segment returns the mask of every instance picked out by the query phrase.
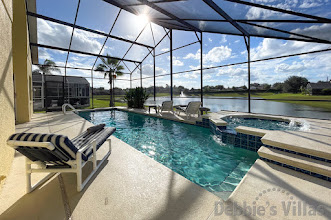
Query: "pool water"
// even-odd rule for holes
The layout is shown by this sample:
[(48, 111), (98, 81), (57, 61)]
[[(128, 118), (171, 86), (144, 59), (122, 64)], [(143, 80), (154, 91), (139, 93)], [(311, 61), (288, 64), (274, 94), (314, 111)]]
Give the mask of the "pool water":
[(225, 145), (214, 135), (206, 128), (196, 126), (142, 115), (133, 113), (115, 110), (109, 111), (79, 112), (80, 116), (95, 124), (105, 123), (109, 127), (116, 127), (115, 136), (145, 154), (195, 183), (223, 198), (224, 192), (232, 192), (258, 157), (257, 153), (241, 148), (236, 148), (231, 145)]
[(289, 122), (273, 120), (254, 118), (249, 118), (233, 116), (228, 116), (221, 119), (227, 122), (227, 129), (230, 130), (235, 130), (236, 127), (240, 126), (244, 126), (262, 129), (271, 130), (279, 130), (283, 131), (288, 130), (293, 131), (300, 130), (301, 126), (298, 125), (294, 122)]

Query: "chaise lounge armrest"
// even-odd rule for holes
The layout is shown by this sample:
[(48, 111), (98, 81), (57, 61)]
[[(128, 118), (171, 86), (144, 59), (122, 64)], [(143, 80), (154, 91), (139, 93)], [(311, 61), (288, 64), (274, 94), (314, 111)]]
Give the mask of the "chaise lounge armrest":
[(188, 105), (177, 105), (173, 107), (178, 111), (180, 111), (185, 112), (187, 108)]

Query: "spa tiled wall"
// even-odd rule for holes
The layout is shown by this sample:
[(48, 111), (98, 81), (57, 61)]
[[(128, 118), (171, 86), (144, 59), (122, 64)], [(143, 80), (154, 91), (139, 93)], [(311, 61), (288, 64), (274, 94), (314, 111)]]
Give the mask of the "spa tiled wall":
[(223, 143), (235, 145), (233, 146), (237, 147), (242, 148), (257, 152), (260, 147), (262, 146), (261, 137), (239, 133), (231, 130), (227, 130), (225, 126), (217, 126), (211, 122), (209, 124), (211, 131), (221, 139)]

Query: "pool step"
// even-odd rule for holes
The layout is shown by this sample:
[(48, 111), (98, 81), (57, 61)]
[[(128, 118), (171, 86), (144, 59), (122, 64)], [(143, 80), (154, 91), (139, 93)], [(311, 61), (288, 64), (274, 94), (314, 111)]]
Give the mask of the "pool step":
[(245, 175), (247, 171), (244, 171), (242, 165), (246, 170), (246, 168), (244, 165), (244, 163), (239, 163), (235, 169), (228, 175), (220, 186), (223, 192), (224, 191), (233, 191), (239, 183), (241, 180)]
[[(296, 152), (312, 156), (317, 157), (323, 158), (331, 161), (331, 150), (330, 143), (331, 139), (329, 135), (325, 135), (316, 133), (312, 133), (306, 132), (302, 134), (294, 133), (296, 132), (290, 132), (275, 131), (265, 134), (261, 140), (264, 146), (268, 146), (267, 145), (285, 149), (287, 150)], [(326, 138), (321, 142), (321, 137)]]
[(296, 154), (283, 151), (263, 146), (259, 149), (258, 153), (262, 160), (275, 163), (276, 164), (294, 170), (310, 175), (327, 180), (331, 181), (331, 163), (310, 158)]

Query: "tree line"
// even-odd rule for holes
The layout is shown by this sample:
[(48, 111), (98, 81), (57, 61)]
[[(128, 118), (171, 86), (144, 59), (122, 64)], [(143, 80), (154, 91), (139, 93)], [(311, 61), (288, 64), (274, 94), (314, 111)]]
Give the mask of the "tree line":
[[(298, 76), (290, 76), (283, 82), (277, 82), (273, 84), (263, 83), (264, 84), (254, 83), (251, 84), (251, 90), (259, 91), (263, 92), (271, 91), (269, 92), (300, 93), (304, 91), (309, 81), (307, 78)], [(222, 85), (216, 85), (214, 86), (209, 85), (203, 86), (203, 93), (213, 93), (239, 92), (241, 91), (244, 92), (248, 89), (246, 85), (240, 86), (226, 87)], [(183, 86), (179, 86), (173, 85), (173, 94), (178, 95), (182, 93), (187, 94), (197, 94), (201, 92), (201, 89), (191, 88), (186, 88)], [(165, 86), (156, 86), (156, 93), (170, 93), (170, 87), (167, 83)], [(106, 90), (102, 87), (98, 88), (94, 88), (93, 91), (94, 95), (104, 95), (109, 94), (109, 90)], [(123, 89), (116, 87), (113, 92), (118, 95), (124, 95), (128, 89)], [(154, 87), (150, 86), (145, 88), (148, 93), (154, 93)]]

